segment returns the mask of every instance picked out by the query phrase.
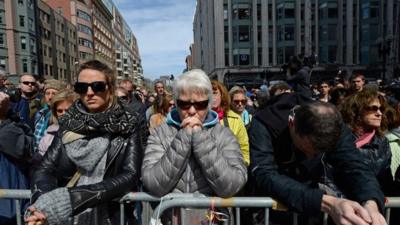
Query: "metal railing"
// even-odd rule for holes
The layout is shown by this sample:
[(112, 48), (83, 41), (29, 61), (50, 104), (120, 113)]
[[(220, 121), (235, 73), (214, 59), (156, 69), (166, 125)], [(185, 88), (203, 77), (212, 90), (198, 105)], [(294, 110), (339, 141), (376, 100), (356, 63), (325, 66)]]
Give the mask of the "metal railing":
[[(206, 209), (212, 207), (231, 208), (235, 208), (235, 224), (240, 225), (240, 212), (241, 208), (264, 208), (264, 224), (269, 225), (269, 219), (270, 209), (277, 210), (286, 210), (283, 206), (271, 198), (267, 197), (237, 197), (229, 198), (209, 197), (201, 194), (185, 193), (171, 193), (159, 198), (143, 192), (132, 192), (119, 199), (120, 209), (121, 213), (120, 214), (121, 225), (124, 225), (125, 213), (125, 206), (124, 204), (132, 202), (140, 202), (144, 203), (155, 202), (159, 202), (159, 203), (151, 215), (145, 215), (150, 219), (149, 223), (142, 223), (145, 224), (155, 225), (159, 221), (161, 216), (166, 210), (178, 207), (187, 207), (202, 208)], [(22, 190), (0, 189), (0, 199), (13, 199), (15, 203), (17, 225), (22, 225), (21, 199), (29, 199), (31, 194), (30, 190)], [(388, 222), (390, 218), (391, 208), (400, 208), (400, 197), (387, 197), (385, 204), (385, 218)], [(293, 216), (293, 224), (298, 225), (298, 215), (294, 213)], [(328, 217), (325, 213), (323, 220), (323, 223), (327, 225)]]
[(21, 205), (21, 199), (29, 199), (30, 197), (31, 191), (29, 190), (20, 190), (4, 189), (0, 189), (0, 199), (4, 198), (5, 199), (14, 199), (15, 205), (16, 215), (17, 225), (21, 225), (22, 224)]

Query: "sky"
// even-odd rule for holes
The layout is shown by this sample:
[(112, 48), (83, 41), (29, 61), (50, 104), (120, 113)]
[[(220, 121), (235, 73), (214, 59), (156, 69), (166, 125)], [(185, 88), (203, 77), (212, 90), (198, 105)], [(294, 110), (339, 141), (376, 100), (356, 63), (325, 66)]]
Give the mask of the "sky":
[(189, 49), (190, 45), (193, 41), (193, 20), (196, 4), (196, 0), (112, 0), (136, 36), (141, 57), (144, 77), (154, 80), (160, 76), (174, 74), (174, 76), (180, 75), (185, 68), (185, 58), (190, 53)]

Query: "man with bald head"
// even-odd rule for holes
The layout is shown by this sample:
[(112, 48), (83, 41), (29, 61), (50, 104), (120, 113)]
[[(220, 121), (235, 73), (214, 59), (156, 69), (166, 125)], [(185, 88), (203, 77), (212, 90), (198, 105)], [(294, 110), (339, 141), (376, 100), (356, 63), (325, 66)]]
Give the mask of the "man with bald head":
[(32, 128), (34, 128), (34, 122), (33, 118), (35, 114), (41, 107), (40, 101), (41, 101), (40, 97), (38, 94), (37, 79), (34, 75), (30, 74), (22, 74), (19, 81), (19, 86), (21, 93), (21, 101), (12, 104), (12, 110), (19, 115), (21, 121), (27, 124)]

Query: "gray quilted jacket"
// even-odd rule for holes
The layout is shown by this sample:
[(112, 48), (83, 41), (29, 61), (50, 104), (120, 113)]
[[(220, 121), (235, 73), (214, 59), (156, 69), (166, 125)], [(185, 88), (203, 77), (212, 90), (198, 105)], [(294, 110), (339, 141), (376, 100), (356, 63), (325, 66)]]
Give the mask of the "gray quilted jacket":
[(175, 109), (167, 116), (167, 123), (163, 124), (157, 128), (154, 133), (149, 136), (142, 166), (142, 176), (143, 182), (148, 191), (157, 196), (162, 196), (171, 192), (180, 193), (200, 193), (213, 196), (228, 197), (234, 195), (243, 187), (247, 180), (247, 170), (241, 153), (239, 144), (235, 137), (228, 128), (221, 126), (218, 121), (218, 117), (216, 113), (212, 111), (209, 112), (201, 130), (191, 134), (184, 129), (179, 129), (180, 119), (178, 114)]

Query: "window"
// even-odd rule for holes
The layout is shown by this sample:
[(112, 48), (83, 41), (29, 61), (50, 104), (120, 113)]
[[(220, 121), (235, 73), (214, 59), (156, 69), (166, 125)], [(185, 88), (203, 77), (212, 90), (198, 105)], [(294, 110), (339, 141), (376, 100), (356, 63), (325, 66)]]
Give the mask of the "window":
[(0, 34), (0, 46), (3, 47), (4, 47), (4, 34)]
[(337, 8), (329, 8), (328, 11), (328, 18), (336, 18), (338, 17), (338, 13)]
[(24, 50), (26, 49), (26, 37), (21, 37), (21, 49)]
[(57, 7), (57, 13), (61, 15), (63, 14), (63, 8), (61, 7)]
[(249, 26), (239, 26), (239, 42), (246, 42), (250, 40)]
[(239, 20), (248, 19), (250, 18), (250, 12), (249, 8), (242, 8), (238, 10), (238, 18)]
[(23, 27), (25, 26), (25, 16), (20, 16), (22, 15), (19, 16), (20, 22), (20, 26)]
[(33, 9), (33, 1), (31, 0), (27, 0), (28, 4), (28, 7), (32, 9)]
[(290, 41), (294, 40), (294, 26), (292, 25), (286, 25), (285, 28), (284, 33), (285, 31), (285, 39), (286, 41)]
[(333, 63), (336, 62), (336, 56), (337, 46), (329, 46), (328, 49), (328, 61)]
[(82, 24), (78, 24), (78, 31), (88, 34), (88, 35), (92, 35), (92, 30), (91, 28), (87, 26)]
[(234, 65), (249, 65), (250, 63), (250, 49), (234, 49), (233, 51)]
[(29, 42), (30, 46), (30, 49), (32, 53), (36, 53), (36, 50), (35, 41), (32, 37), (30, 40), (30, 44)]
[(329, 25), (328, 26), (328, 40), (333, 41), (337, 40), (336, 39), (337, 31), (337, 26), (332, 24), (331, 24)]
[(77, 16), (88, 21), (91, 21), (91, 18), (89, 14), (83, 11), (78, 9), (77, 12)]
[(29, 30), (34, 31), (34, 26), (33, 19), (29, 18), (28, 20), (28, 24)]
[(18, 0), (18, 4), (21, 5), (23, 5), (23, 0)]
[(224, 50), (225, 66), (229, 66), (229, 50), (230, 49), (226, 48)]
[(28, 68), (27, 59), (22, 59), (22, 61), (23, 73), (27, 73), (28, 72)]
[(285, 12), (285, 18), (290, 18), (288, 19), (293, 18), (295, 17), (295, 9), (293, 8), (286, 8), (284, 12)]

